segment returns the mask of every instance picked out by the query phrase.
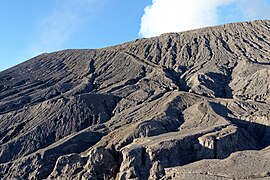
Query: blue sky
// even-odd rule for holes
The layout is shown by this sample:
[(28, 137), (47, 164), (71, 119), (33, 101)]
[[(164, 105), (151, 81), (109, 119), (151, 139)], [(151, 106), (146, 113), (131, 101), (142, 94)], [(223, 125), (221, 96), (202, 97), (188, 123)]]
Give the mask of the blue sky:
[(151, 0), (46, 0), (42, 1), (36, 0), (9, 0), (1, 2), (0, 11), (0, 20), (1, 24), (0, 33), (0, 71), (26, 60), (40, 53), (53, 51), (70, 48), (98, 48), (117, 44), (138, 38), (138, 34), (140, 27), (140, 19), (144, 12), (144, 8), (151, 3)]
[(222, 24), (230, 22), (244, 21), (258, 19), (270, 19), (270, 0), (46, 0), (42, 1), (32, 0), (9, 0), (1, 2), (0, 11), (0, 71), (26, 60), (34, 56), (44, 52), (51, 52), (63, 49), (95, 48), (99, 48), (117, 44), (133, 40), (140, 37), (149, 37), (159, 35), (166, 32), (176, 32), (208, 26)]

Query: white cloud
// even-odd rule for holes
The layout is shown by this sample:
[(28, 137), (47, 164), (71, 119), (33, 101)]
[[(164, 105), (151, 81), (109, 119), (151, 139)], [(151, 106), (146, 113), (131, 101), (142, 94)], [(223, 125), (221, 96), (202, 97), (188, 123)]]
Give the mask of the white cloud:
[[(243, 21), (246, 20), (256, 19), (269, 18), (270, 7), (266, 0), (152, 0), (152, 4), (145, 8), (145, 12), (141, 20), (141, 26), (139, 34), (142, 37), (150, 37), (159, 35), (163, 33), (170, 32), (177, 32), (199, 28), (209, 26), (215, 25), (219, 24), (219, 20), (222, 19), (222, 16), (233, 15), (231, 14), (219, 14), (219, 8), (228, 5), (233, 5), (234, 7), (232, 12), (236, 14), (232, 17), (241, 17)], [(235, 21), (239, 21), (239, 19), (235, 19)]]
[(93, 12), (97, 11), (101, 1), (95, 0), (67, 0), (63, 1), (59, 0), (56, 0), (52, 12), (47, 16), (40, 20), (37, 24), (31, 42), (29, 46), (29, 54), (36, 55), (45, 52), (49, 52), (64, 48), (62, 46), (69, 41), (75, 31), (79, 29), (82, 25), (85, 20), (87, 20), (87, 16), (93, 14)]
[(141, 19), (141, 23), (140, 36), (147, 37), (158, 35), (162, 33), (169, 32), (176, 32), (198, 28), (202, 27), (216, 24), (218, 19), (217, 12), (218, 7), (227, 3), (231, 2), (233, 0), (171, 0), (153, 0), (152, 5), (145, 7), (145, 13)]

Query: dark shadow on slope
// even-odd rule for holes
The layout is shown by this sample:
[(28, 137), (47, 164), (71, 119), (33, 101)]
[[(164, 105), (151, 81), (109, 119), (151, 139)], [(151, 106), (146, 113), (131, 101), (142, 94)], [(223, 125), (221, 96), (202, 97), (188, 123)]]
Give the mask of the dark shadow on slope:
[(214, 82), (210, 82), (208, 81), (209, 88), (214, 91), (217, 96), (215, 97), (226, 98), (232, 98), (232, 89), (229, 87), (230, 77), (223, 74), (211, 72), (206, 73), (206, 75), (210, 77), (210, 78), (214, 80)]
[(189, 88), (187, 85), (185, 80), (181, 78), (182, 73), (178, 72), (174, 71), (176, 70), (170, 69), (164, 69), (165, 74), (167, 78), (171, 79), (173, 83), (177, 86), (180, 91), (184, 91), (188, 92)]
[(227, 119), (240, 128), (246, 129), (249, 134), (249, 135), (255, 139), (257, 143), (258, 149), (261, 149), (266, 147), (270, 145), (270, 126), (265, 125), (254, 122), (247, 121), (231, 117), (228, 115), (233, 113), (224, 106), (218, 103), (210, 102), (210, 104), (214, 111), (218, 114)]
[[(200, 75), (199, 76), (200, 87), (199, 89), (194, 91), (194, 93), (199, 94), (205, 96), (209, 96), (203, 91), (207, 91), (207, 88), (211, 95), (212, 91), (215, 97), (224, 98), (231, 98), (233, 97), (232, 93), (232, 89), (229, 87), (230, 77), (223, 74), (211, 72), (207, 72), (207, 73)], [(174, 84), (178, 87), (178, 90), (188, 92), (192, 87), (188, 87), (186, 80), (181, 78), (182, 73), (180, 72), (176, 72), (175, 70), (171, 69), (164, 69), (165, 74), (167, 78), (171, 79)], [(172, 90), (174, 90), (173, 87)]]
[(229, 84), (231, 78), (223, 74), (212, 72), (208, 72), (206, 73), (200, 73), (194, 74), (191, 80), (193, 80), (189, 83), (191, 91), (191, 92), (204, 96), (212, 97), (227, 98), (232, 98), (232, 91), (228, 84)]

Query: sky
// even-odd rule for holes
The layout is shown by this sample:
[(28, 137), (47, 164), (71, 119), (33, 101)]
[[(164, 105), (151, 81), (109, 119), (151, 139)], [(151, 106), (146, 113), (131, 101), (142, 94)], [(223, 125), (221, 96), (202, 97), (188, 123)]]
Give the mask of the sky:
[(42, 53), (55, 51), (65, 49), (73, 49), (98, 48), (110, 46), (134, 40), (138, 38), (158, 36), (163, 33), (170, 32), (177, 32), (210, 26), (234, 22), (246, 21), (260, 19), (270, 19), (270, 0), (48, 0), (44, 1), (30, 0), (2, 0), (0, 7), (0, 71), (15, 65)]

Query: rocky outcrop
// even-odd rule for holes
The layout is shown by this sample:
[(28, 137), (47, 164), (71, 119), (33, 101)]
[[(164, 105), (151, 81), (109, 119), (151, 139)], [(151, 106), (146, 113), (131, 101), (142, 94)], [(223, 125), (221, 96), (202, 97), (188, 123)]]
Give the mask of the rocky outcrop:
[(270, 83), (269, 79), (270, 69), (270, 22), (266, 20), (230, 24), (184, 32), (164, 34), (158, 37), (138, 40), (111, 47), (95, 50), (68, 50), (43, 54), (7, 70), (0, 72), (0, 179), (214, 179), (269, 178), (270, 119)]
[(202, 179), (208, 179), (212, 180), (217, 179), (235, 179), (233, 178), (242, 179), (269, 179), (269, 147), (268, 149), (264, 149), (260, 151), (243, 151), (235, 153), (223, 160), (205, 160), (193, 163), (183, 166), (168, 168), (165, 169), (166, 177), (165, 175), (164, 179), (193, 179), (197, 180)]

